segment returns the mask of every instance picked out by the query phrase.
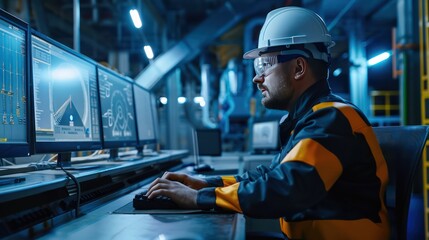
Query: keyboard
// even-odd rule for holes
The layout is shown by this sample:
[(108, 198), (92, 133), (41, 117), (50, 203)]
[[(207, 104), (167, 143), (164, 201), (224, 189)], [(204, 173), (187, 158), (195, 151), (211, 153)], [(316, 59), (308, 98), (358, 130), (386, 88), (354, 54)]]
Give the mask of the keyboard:
[(153, 210), (158, 209), (156, 210), (167, 209), (180, 209), (180, 207), (170, 198), (163, 196), (159, 196), (155, 198), (151, 199), (148, 199), (146, 195), (145, 197), (146, 191), (143, 191), (143, 192), (136, 194), (133, 200), (133, 205), (134, 209), (139, 210)]

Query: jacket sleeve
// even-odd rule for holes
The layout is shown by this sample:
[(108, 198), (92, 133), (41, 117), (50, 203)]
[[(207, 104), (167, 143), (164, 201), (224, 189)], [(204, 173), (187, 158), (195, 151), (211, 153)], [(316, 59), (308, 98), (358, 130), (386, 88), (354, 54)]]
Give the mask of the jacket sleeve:
[[(325, 197), (327, 192), (341, 175), (343, 170), (342, 162), (340, 158), (345, 157), (343, 149), (354, 149), (358, 144), (357, 139), (354, 135), (347, 118), (334, 108), (325, 108), (311, 114), (302, 122), (297, 124), (290, 141), (291, 149), (281, 161), (280, 165), (260, 176), (253, 181), (245, 180), (227, 186), (199, 190), (197, 200), (198, 206), (206, 208), (221, 208), (236, 211), (252, 217), (259, 217), (274, 218), (291, 216), (315, 205)], [(354, 154), (351, 150), (348, 154)]]
[[(241, 175), (229, 176), (218, 176), (208, 177), (204, 179), (207, 181), (209, 187), (222, 187), (231, 185), (245, 180), (250, 181), (254, 181), (265, 174), (271, 170), (267, 167), (263, 165), (259, 165), (256, 169), (253, 169), (246, 172)], [(273, 159), (273, 161), (280, 157), (280, 154), (277, 154)]]

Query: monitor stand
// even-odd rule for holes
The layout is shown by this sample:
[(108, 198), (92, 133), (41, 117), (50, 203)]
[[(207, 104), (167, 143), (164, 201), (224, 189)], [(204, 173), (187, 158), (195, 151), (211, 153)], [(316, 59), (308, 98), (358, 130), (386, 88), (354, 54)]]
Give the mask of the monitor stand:
[(113, 148), (115, 149), (110, 149), (109, 152), (109, 158), (106, 160), (111, 161), (116, 161), (120, 160), (119, 153), (119, 152), (118, 148)]
[(74, 170), (84, 170), (97, 168), (100, 166), (94, 165), (72, 165), (71, 162), (71, 152), (67, 152), (65, 153), (58, 153), (56, 170), (57, 169)]
[(145, 148), (142, 146), (137, 146), (136, 149), (137, 151), (136, 156), (143, 158), (144, 156), (143, 149)]
[(158, 156), (160, 152), (160, 151), (155, 150), (155, 151), (146, 148), (147, 145), (143, 145), (145, 146), (136, 147), (137, 151), (137, 156), (140, 156), (142, 158), (147, 157), (151, 157)]
[(119, 151), (116, 147), (116, 149), (110, 149), (110, 156), (108, 160), (109, 161), (135, 161), (140, 160), (144, 157), (138, 152), (138, 149), (136, 154), (125, 155), (119, 156)]

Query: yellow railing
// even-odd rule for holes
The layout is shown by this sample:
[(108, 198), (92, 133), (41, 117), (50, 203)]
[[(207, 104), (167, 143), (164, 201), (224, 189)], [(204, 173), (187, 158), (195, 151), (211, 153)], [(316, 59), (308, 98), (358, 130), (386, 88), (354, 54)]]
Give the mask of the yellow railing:
[[(429, 17), (428, 11), (427, 0), (419, 0), (419, 41), (420, 63), (420, 78), (421, 100), (421, 119), (422, 125), (429, 125), (429, 100), (428, 77), (428, 68), (429, 70), (428, 56), (429, 40), (428, 36), (429, 32)], [(428, 172), (429, 164), (428, 153), (427, 151), (429, 144), (427, 140), (425, 149), (424, 149), (422, 158), (423, 184), (424, 188), (423, 189), (424, 215), (425, 235), (425, 239), (429, 240), (429, 214), (428, 197), (429, 185)]]
[(372, 116), (387, 116), (385, 117), (394, 116), (398, 116), (399, 114), (399, 92), (397, 91), (372, 91), (370, 92), (371, 100), (371, 104), (370, 108), (371, 110)]

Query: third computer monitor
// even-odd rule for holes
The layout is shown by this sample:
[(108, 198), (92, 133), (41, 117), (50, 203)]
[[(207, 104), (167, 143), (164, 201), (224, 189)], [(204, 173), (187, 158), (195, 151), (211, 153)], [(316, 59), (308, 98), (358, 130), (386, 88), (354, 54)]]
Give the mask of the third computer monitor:
[(137, 84), (134, 85), (134, 90), (136, 109), (137, 122), (138, 132), (139, 146), (142, 147), (147, 144), (153, 144), (157, 143), (157, 137), (156, 135), (157, 131), (156, 126), (157, 122), (156, 117), (156, 103), (153, 96), (150, 91), (142, 87)]
[(103, 142), (103, 147), (112, 149), (133, 146), (137, 146), (137, 142), (136, 119), (134, 110), (133, 87), (132, 79), (128, 78), (102, 66), (98, 66), (98, 79), (102, 122)]
[(89, 150), (94, 150), (102, 148), (101, 142), (98, 93), (96, 69), (97, 64), (90, 59), (77, 53), (71, 49), (33, 30), (31, 39), (33, 92), (34, 102), (33, 112), (34, 110), (35, 150), (36, 153), (56, 153)]

